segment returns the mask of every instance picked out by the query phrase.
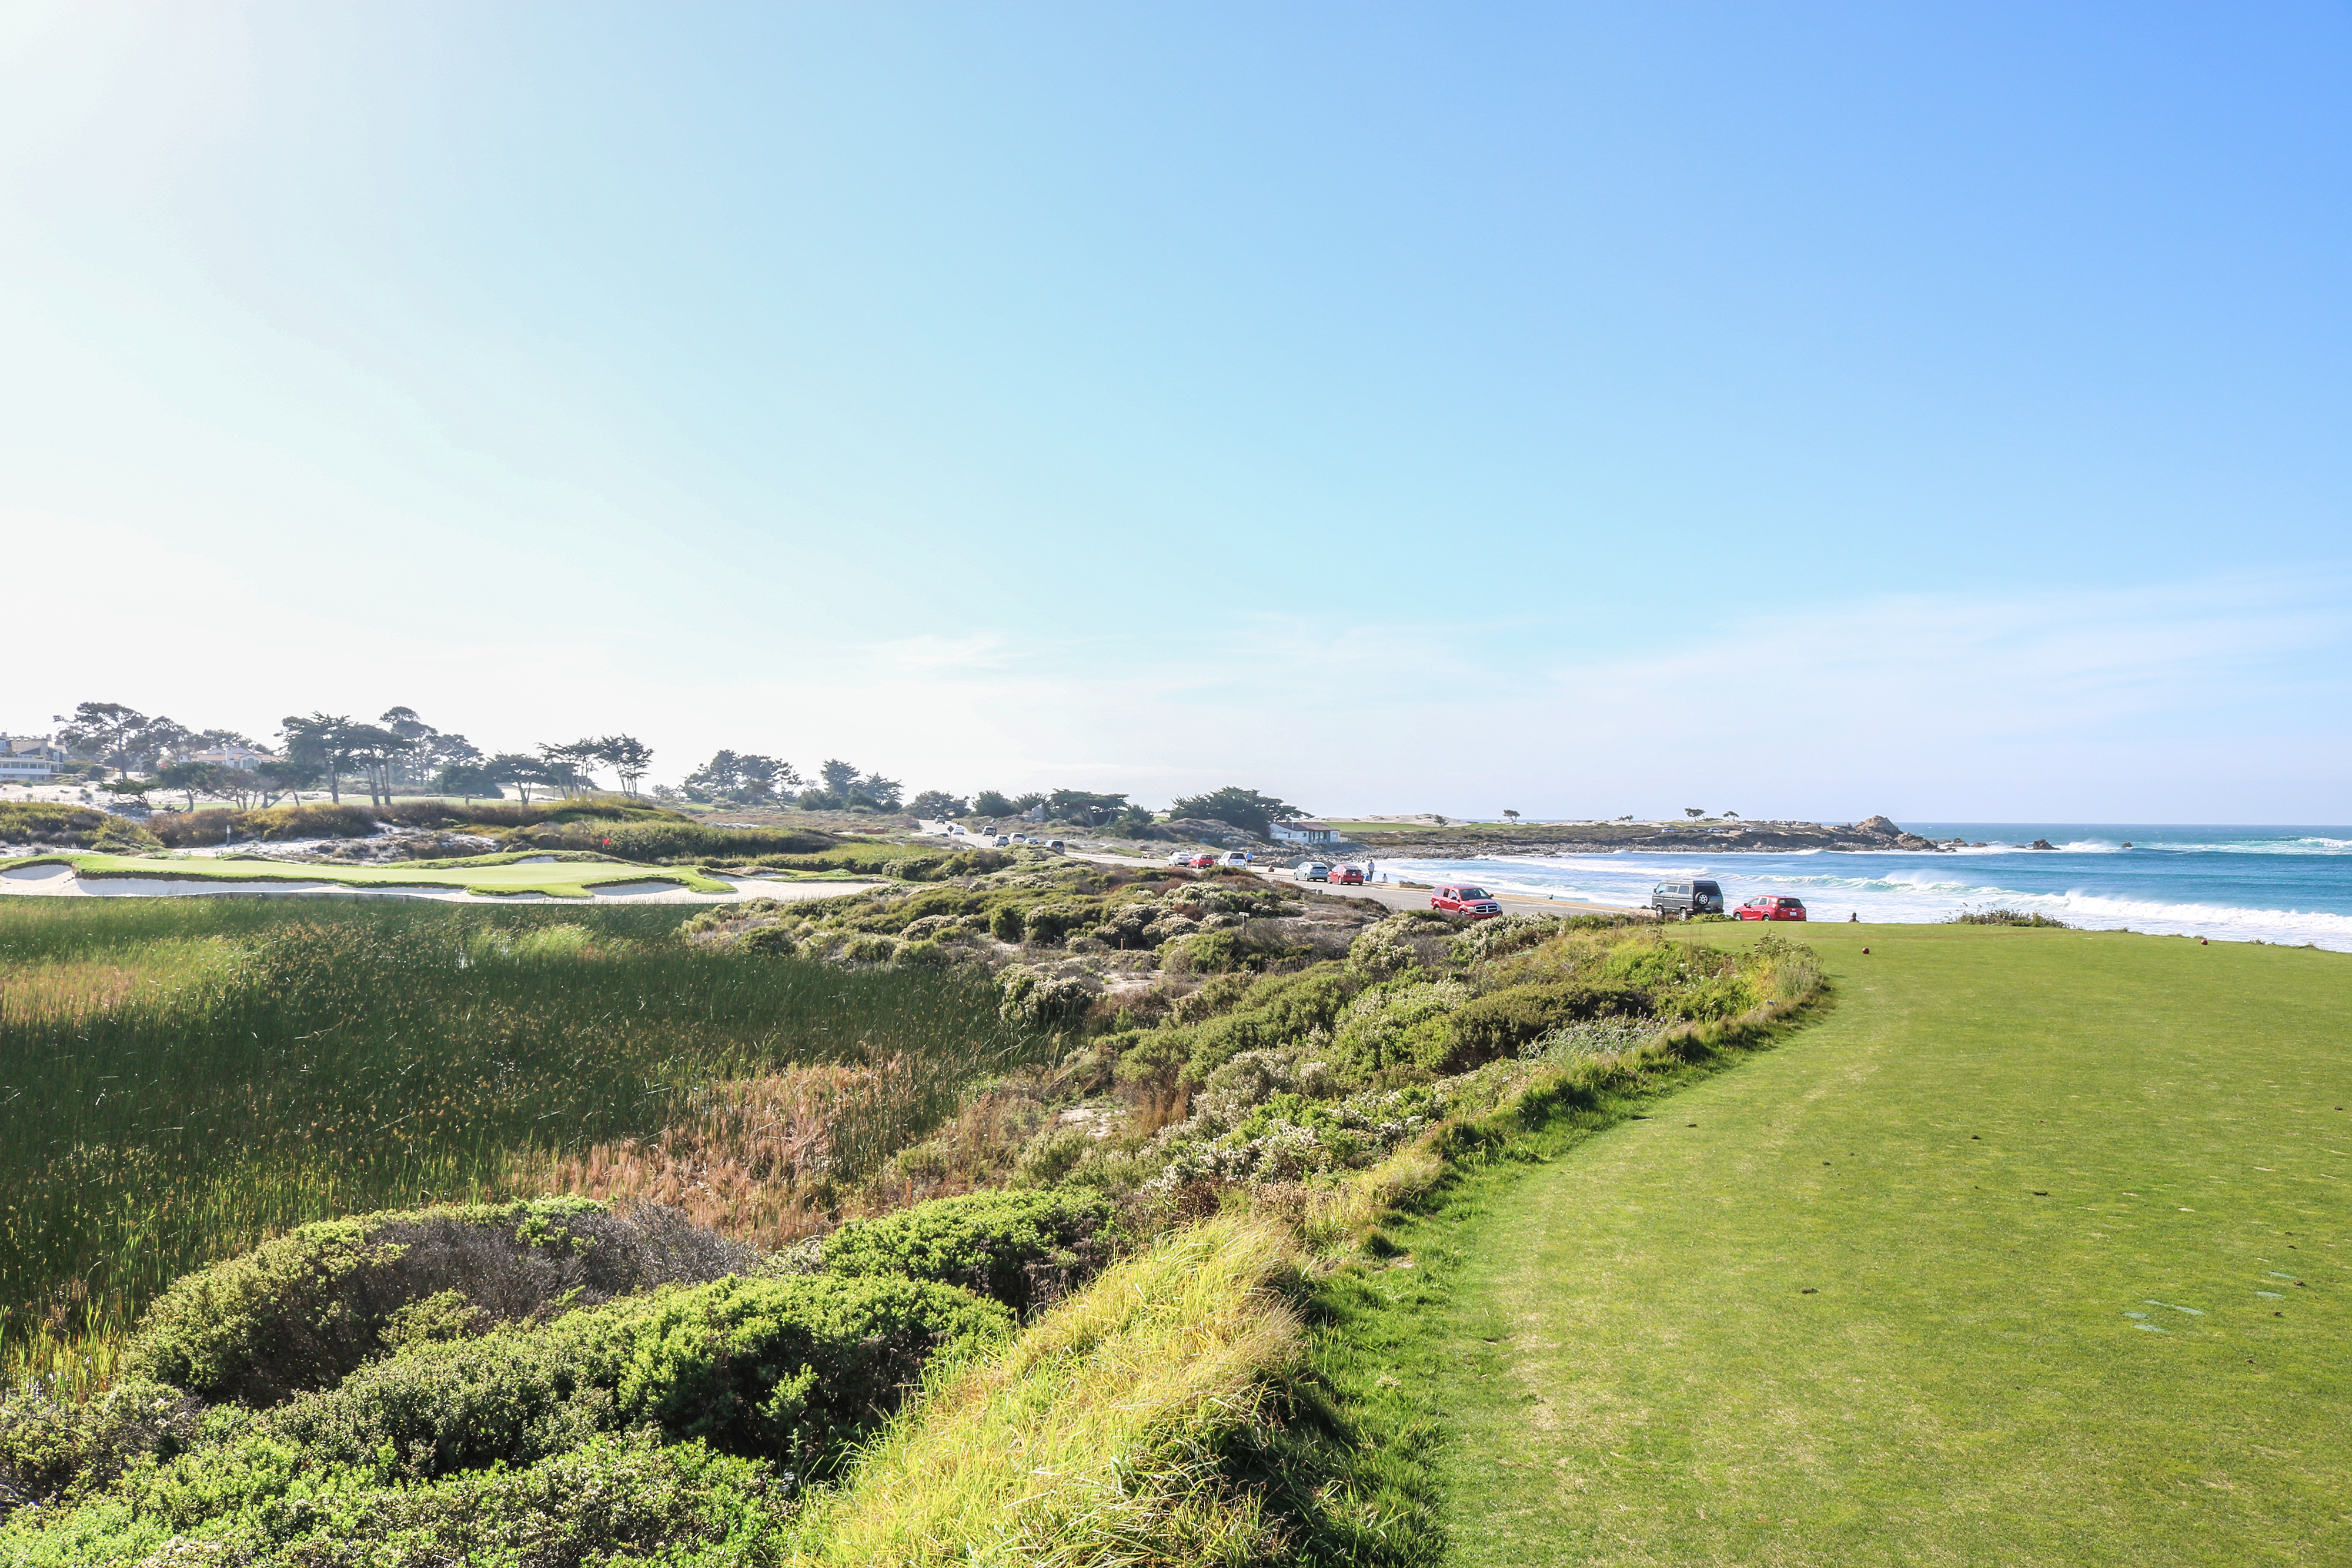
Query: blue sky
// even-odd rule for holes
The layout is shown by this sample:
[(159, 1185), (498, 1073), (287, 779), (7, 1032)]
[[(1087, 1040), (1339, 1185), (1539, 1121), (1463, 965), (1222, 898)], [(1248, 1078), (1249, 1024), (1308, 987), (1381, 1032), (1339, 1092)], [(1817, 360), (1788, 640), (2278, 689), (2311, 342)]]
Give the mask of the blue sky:
[(871, 765), (919, 789), (1085, 785), (1146, 800), (1238, 781), (1324, 810), (1644, 815), (1690, 805), (1838, 819), (2345, 821), (2352, 766), (2352, 16), (2340, 6), (919, 6), (321, 5), (16, 5), (0, 15), (0, 515), (12, 600), (37, 638), (7, 659), (0, 726), (30, 727), (87, 697), (263, 733), (285, 712), (410, 706), (497, 747), (630, 729), (673, 778), (718, 746)]

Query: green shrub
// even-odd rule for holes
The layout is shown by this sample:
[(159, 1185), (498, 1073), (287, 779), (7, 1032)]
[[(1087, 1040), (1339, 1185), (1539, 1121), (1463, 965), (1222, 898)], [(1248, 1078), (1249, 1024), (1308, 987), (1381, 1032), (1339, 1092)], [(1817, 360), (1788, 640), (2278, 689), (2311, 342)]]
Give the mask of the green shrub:
[(735, 1277), (614, 1301), (534, 1327), (509, 1325), (479, 1337), (424, 1344), (360, 1367), (333, 1389), (302, 1396), (152, 1466), (131, 1469), (113, 1498), (183, 1531), (222, 1518), (282, 1521), (305, 1512), (303, 1499), (359, 1485), (415, 1487), (454, 1475), (531, 1465), (595, 1448), (598, 1433), (654, 1427), (665, 1440), (776, 1461), (802, 1479), (824, 1475), (889, 1416), (936, 1351), (991, 1346), (1011, 1333), (1012, 1312), (960, 1287), (932, 1281), (823, 1274), (784, 1279)]
[(1443, 1034), (1423, 1043), (1418, 1054), (1422, 1065), (1440, 1073), (1461, 1071), (1503, 1056), (1515, 1055), (1559, 1025), (1597, 1018), (1641, 1016), (1649, 1010), (1652, 999), (1646, 990), (1622, 981), (1526, 983), (1469, 1000), (1453, 1012)]
[(2007, 907), (1994, 906), (1982, 909), (1964, 909), (1945, 917), (1943, 923), (1954, 924), (2067, 929), (2073, 928), (2065, 921), (2037, 912), (2028, 912)]
[(1053, 977), (1027, 965), (1010, 965), (996, 977), (1001, 995), (1000, 1016), (1005, 1021), (1047, 1030), (1066, 1029), (1076, 1023), (1092, 1002), (1094, 992), (1079, 979)]
[(1094, 912), (1085, 906), (1062, 903), (1051, 903), (1031, 908), (1023, 918), (1023, 939), (1042, 946), (1056, 945), (1072, 929), (1095, 923)]
[(991, 935), (1000, 940), (1009, 942), (1020, 942), (1025, 937), (1026, 921), (1023, 911), (1013, 905), (1000, 905), (990, 913), (988, 927)]
[(145, 853), (163, 847), (161, 841), (145, 826), (125, 818), (110, 816), (89, 840), (89, 850), (100, 853), (129, 854)]
[(748, 1249), (686, 1222), (677, 1211), (646, 1207), (624, 1218), (584, 1198), (553, 1198), (515, 1204), (390, 1212), (310, 1224), (233, 1259), (181, 1279), (157, 1299), (124, 1351), (126, 1371), (205, 1397), (268, 1406), (301, 1390), (329, 1387), (385, 1348), (385, 1331), (410, 1304), (453, 1290), (493, 1322), (528, 1318), (558, 1303), (593, 1302), (666, 1281), (707, 1279), (749, 1265)]
[(779, 956), (793, 956), (800, 952), (802, 945), (793, 928), (781, 925), (769, 925), (755, 927), (742, 935), (736, 944), (743, 952)]
[(93, 808), (46, 801), (0, 801), (0, 842), (35, 843), (84, 849), (90, 848), (92, 840), (110, 823), (124, 821)]
[(84, 1402), (56, 1396), (31, 1382), (0, 1388), (0, 1519), (23, 1503), (49, 1500), (72, 1487), (87, 1492), (110, 1482), (133, 1460), (150, 1454), (168, 1458), (195, 1439), (200, 1404), (181, 1389), (132, 1376)]
[(377, 819), (371, 810), (356, 805), (307, 803), (282, 807), (246, 810), (215, 809), (186, 812), (157, 812), (149, 821), (159, 838), (169, 847), (192, 847), (236, 841), (364, 838), (377, 832)]
[(1024, 1312), (1061, 1296), (1100, 1266), (1108, 1256), (1112, 1204), (1097, 1194), (1052, 1187), (1045, 1190), (993, 1191), (928, 1202), (881, 1218), (851, 1221), (824, 1239), (822, 1265), (831, 1273), (849, 1277), (900, 1276), (961, 1286)]

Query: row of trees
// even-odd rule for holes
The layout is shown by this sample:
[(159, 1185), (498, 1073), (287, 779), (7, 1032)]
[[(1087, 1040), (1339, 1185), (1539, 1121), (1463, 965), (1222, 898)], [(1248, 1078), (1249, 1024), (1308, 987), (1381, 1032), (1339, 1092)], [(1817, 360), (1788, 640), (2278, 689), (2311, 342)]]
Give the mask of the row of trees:
[(265, 748), (242, 733), (226, 729), (194, 730), (119, 703), (81, 703), (57, 736), (68, 751), (121, 774), (100, 787), (121, 796), (138, 796), (159, 788), (184, 793), (192, 808), (198, 794), (263, 805), (321, 787), (338, 802), (347, 779), (364, 787), (373, 804), (387, 803), (400, 789), (477, 797), (499, 795), (510, 785), (527, 803), (533, 789), (566, 797), (599, 788), (595, 768), (609, 768), (625, 794), (635, 796), (650, 768), (653, 749), (627, 734), (588, 737), (565, 745), (541, 743), (531, 751), (486, 755), (463, 735), (437, 730), (409, 706), (394, 706), (371, 723), (320, 711), (282, 719), (275, 753), (248, 758), (249, 767), (199, 759), (202, 751), (236, 749), (262, 754)]
[[(599, 788), (597, 769), (608, 769), (625, 795), (637, 796), (655, 753), (631, 735), (611, 735), (487, 756), (462, 735), (439, 731), (406, 706), (389, 708), (373, 723), (320, 712), (282, 719), (276, 751), (247, 768), (197, 760), (194, 753), (226, 748), (262, 749), (233, 729), (194, 730), (116, 703), (82, 703), (58, 737), (71, 751), (121, 772), (103, 788), (128, 796), (162, 789), (184, 793), (191, 808), (199, 795), (265, 804), (321, 785), (339, 803), (346, 779), (363, 786), (372, 804), (387, 804), (397, 789), (427, 789), (470, 799), (515, 789), (525, 803), (535, 790), (567, 798)], [(657, 799), (748, 806), (795, 805), (807, 810), (908, 811), (926, 818), (1018, 818), (1042, 807), (1043, 819), (1113, 832), (1136, 832), (1156, 819), (1125, 794), (1066, 789), (1012, 796), (986, 789), (965, 800), (934, 789), (905, 800), (902, 783), (840, 758), (827, 758), (809, 781), (789, 762), (763, 754), (722, 749), (684, 778), (681, 790), (656, 788)], [(1168, 818), (1215, 820), (1264, 838), (1276, 821), (1301, 817), (1301, 810), (1255, 790), (1230, 787), (1172, 802)]]

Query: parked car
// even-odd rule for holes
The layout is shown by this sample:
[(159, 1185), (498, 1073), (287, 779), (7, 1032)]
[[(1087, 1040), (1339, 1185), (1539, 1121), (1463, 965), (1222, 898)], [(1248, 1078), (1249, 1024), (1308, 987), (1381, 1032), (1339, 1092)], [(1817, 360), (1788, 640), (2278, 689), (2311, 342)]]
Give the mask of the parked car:
[(1008, 835), (999, 834), (993, 837), (993, 844), (997, 847), (1008, 847), (1011, 841)]
[(1743, 920), (1783, 920), (1804, 921), (1808, 918), (1806, 909), (1801, 900), (1792, 896), (1776, 895), (1759, 895), (1738, 907), (1735, 912), (1737, 918)]
[(1168, 857), (1167, 863), (1172, 866), (1190, 866), (1192, 860), (1192, 851), (1179, 851), (1171, 852)]
[(1723, 894), (1717, 883), (1706, 880), (1662, 883), (1654, 889), (1650, 906), (1663, 917), (1688, 919), (1696, 914), (1724, 914)]
[(1333, 868), (1328, 879), (1330, 883), (1360, 885), (1365, 883), (1366, 879), (1362, 867), (1348, 864)]
[(1481, 887), (1472, 884), (1441, 884), (1434, 889), (1431, 900), (1431, 908), (1445, 912), (1464, 914), (1474, 919), (1491, 917), (1502, 914), (1500, 904)]
[(1221, 863), (1227, 866), (1245, 867), (1250, 864), (1253, 858), (1251, 853), (1237, 850), (1227, 852), (1222, 858)]
[(1045, 847), (1054, 852), (1063, 852), (1066, 847), (1064, 841), (1058, 840), (1051, 840), (1046, 842)]
[(1217, 864), (1216, 857), (1213, 853), (1203, 852), (1193, 855), (1187, 863), (1196, 869), (1212, 869)]
[(1304, 862), (1294, 867), (1294, 873), (1298, 881), (1328, 882), (1332, 867), (1322, 862)]

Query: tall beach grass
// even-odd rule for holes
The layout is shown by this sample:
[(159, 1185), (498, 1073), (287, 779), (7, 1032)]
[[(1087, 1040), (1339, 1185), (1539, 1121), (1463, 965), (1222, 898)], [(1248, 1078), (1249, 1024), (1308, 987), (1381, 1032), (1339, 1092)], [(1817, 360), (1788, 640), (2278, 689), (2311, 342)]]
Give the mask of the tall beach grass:
[(684, 909), (516, 910), (208, 899), (18, 903), (0, 907), (0, 1374), (102, 1382), (111, 1349), (144, 1302), (175, 1277), (289, 1226), (329, 1215), (580, 1185), (605, 1162), (677, 1123), (757, 1114), (778, 1092), (728, 1086), (804, 1082), (793, 1175), (801, 1183), (853, 1180), (948, 1113), (972, 1077), (1034, 1059), (1051, 1045), (998, 1019), (992, 988), (949, 972), (859, 971), (687, 944), (675, 936)]

